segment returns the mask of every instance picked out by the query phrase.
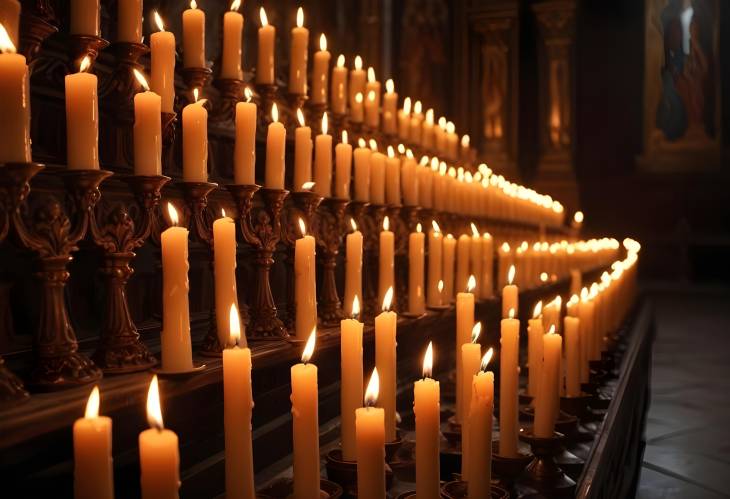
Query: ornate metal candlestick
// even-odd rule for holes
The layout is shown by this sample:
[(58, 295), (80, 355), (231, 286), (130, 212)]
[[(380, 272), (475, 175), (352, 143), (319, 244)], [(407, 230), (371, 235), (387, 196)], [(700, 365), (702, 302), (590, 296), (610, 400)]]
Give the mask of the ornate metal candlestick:
[(181, 72), (189, 93), (185, 97), (186, 102), (190, 103), (196, 101), (193, 95), (193, 91), (197, 88), (200, 92), (208, 83), (212, 76), (212, 70), (208, 68), (183, 68)]
[[(270, 285), (270, 271), (274, 262), (273, 255), (281, 235), (280, 215), (286, 198), (289, 193), (285, 190), (261, 188), (256, 185), (227, 185), (238, 208), (240, 226), (244, 239), (257, 250), (254, 262), (257, 269), (257, 284), (251, 311), (251, 321), (247, 330), (253, 339), (276, 339), (289, 337), (283, 323), (278, 317)], [(262, 199), (262, 207), (253, 207), (253, 197), (258, 190)]]
[(100, 96), (110, 94), (117, 104), (129, 108), (133, 108), (133, 96), (138, 90), (140, 85), (133, 73), (133, 69), (142, 70), (142, 65), (138, 63), (139, 58), (150, 50), (145, 44), (128, 42), (116, 42), (110, 45), (110, 49), (114, 54), (117, 62), (117, 66), (111, 77), (107, 79), (107, 84), (104, 89), (100, 90)]
[(520, 439), (529, 444), (535, 457), (531, 463), (527, 466), (524, 473), (517, 483), (518, 496), (522, 496), (537, 492), (546, 497), (566, 498), (573, 497), (576, 485), (574, 481), (567, 476), (555, 461), (555, 455), (562, 451), (563, 434), (555, 432), (551, 438), (541, 438), (533, 436), (532, 429), (520, 433)]
[(42, 282), (40, 314), (37, 331), (34, 340), (36, 363), (31, 374), (31, 384), (42, 390), (62, 389), (92, 382), (101, 377), (101, 371), (90, 359), (77, 351), (78, 347), (76, 336), (68, 315), (64, 294), (65, 285), (69, 275), (67, 267), (72, 258), (71, 253), (77, 250), (77, 244), (86, 234), (92, 210), (100, 198), (99, 184), (112, 173), (101, 170), (68, 170), (57, 173), (62, 177), (71, 201), (69, 209), (70, 218), (60, 201), (50, 194), (36, 203), (31, 203), (33, 208), (27, 221), (17, 210), (13, 215), (13, 225), (18, 237), (24, 246), (36, 253), (38, 257), (39, 270), (36, 275)]
[(82, 59), (88, 57), (92, 63), (96, 60), (100, 52), (109, 45), (108, 41), (98, 36), (73, 34), (75, 35), (69, 35), (69, 61), (70, 65), (69, 72), (77, 72)]
[(162, 139), (163, 144), (162, 163), (164, 172), (169, 172), (174, 171), (177, 167), (174, 160), (175, 150), (174, 146), (175, 144), (176, 134), (177, 114), (162, 112), (161, 115)]
[(54, 15), (52, 10), (46, 4), (46, 2), (33, 2), (30, 7), (28, 4), (23, 5), (21, 12), (20, 27), (20, 52), (25, 56), (28, 63), (32, 62), (40, 49), (43, 42), (52, 34), (58, 32), (58, 22)]
[(236, 103), (240, 101), (243, 95), (245, 84), (243, 80), (237, 79), (220, 78), (213, 81), (213, 85), (219, 90), (220, 98), (218, 103), (214, 108), (212, 114), (213, 121), (229, 121), (235, 119), (235, 111)]
[(256, 84), (255, 87), (258, 95), (259, 107), (257, 129), (265, 130), (265, 127), (271, 122), (271, 110), (272, 106), (277, 100), (277, 92), (278, 88), (276, 85), (262, 84)]
[(342, 317), (341, 303), (337, 292), (335, 270), (336, 260), (345, 230), (344, 214), (348, 203), (347, 199), (325, 198), (318, 209), (315, 226), (317, 233), (316, 242), (321, 249), (319, 253), (321, 265), (323, 270), (322, 279), (322, 287), (318, 304), (318, 315), (323, 325), (338, 325)]
[[(134, 271), (130, 265), (135, 256), (134, 250), (141, 247), (156, 227), (156, 209), (159, 203), (161, 189), (171, 178), (161, 176), (127, 176), (120, 179), (127, 184), (135, 196), (138, 210), (131, 209), (121, 202), (106, 207), (100, 206), (91, 212), (90, 229), (93, 240), (104, 252), (104, 264), (101, 271), (105, 278), (107, 290), (100, 342), (92, 358), (97, 365), (103, 369), (105, 373), (127, 373), (145, 370), (156, 364), (157, 360), (142, 342), (130, 314), (126, 294), (126, 286)], [(135, 218), (134, 211), (138, 212)]]
[[(319, 103), (315, 104), (310, 102), (307, 106), (309, 123), (321, 123), (322, 118), (323, 114), (327, 111), (327, 104), (323, 103)], [(332, 131), (337, 134), (333, 136), (341, 136), (341, 131), (333, 123)]]

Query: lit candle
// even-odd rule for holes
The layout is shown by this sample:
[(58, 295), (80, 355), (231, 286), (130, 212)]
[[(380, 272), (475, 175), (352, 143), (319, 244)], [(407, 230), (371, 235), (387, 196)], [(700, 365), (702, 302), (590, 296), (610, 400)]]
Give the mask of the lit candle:
[(519, 320), (514, 318), (516, 310), (512, 309), (509, 313), (508, 317), (501, 320), (501, 335), (500, 388), (500, 409), (499, 413), (500, 421), (500, 438), (499, 445), (500, 455), (508, 457), (517, 457), (518, 431), (518, 408), (519, 356)]
[(493, 237), (488, 233), (484, 233), (482, 236), (482, 270), (483, 276), (482, 280), (481, 295), (483, 299), (491, 298), (493, 296), (494, 284), (493, 276), (494, 270), (494, 256)]
[(405, 97), (402, 109), (398, 111), (398, 135), (399, 139), (404, 140), (409, 140), (410, 136), (410, 115), (412, 102), (410, 97)]
[(549, 332), (543, 336), (543, 364), (541, 374), (540, 388), (535, 401), (534, 436), (540, 438), (552, 438), (559, 407), (559, 384), (561, 377), (560, 369), (561, 359), (562, 337), (555, 333), (555, 327), (551, 326)]
[(465, 416), (462, 399), (463, 395), (463, 385), (469, 382), (462, 377), (462, 345), (469, 343), (471, 333), (474, 323), (474, 305), (475, 299), (473, 291), (476, 284), (474, 276), (470, 276), (463, 292), (458, 292), (456, 300), (456, 345), (455, 349), (456, 359), (456, 412), (455, 417), (458, 422), (462, 423)]
[(223, 21), (223, 43), (221, 69), (221, 78), (243, 80), (243, 75), (241, 67), (242, 55), (242, 39), (244, 20), (243, 15), (237, 12), (241, 5), (241, 0), (233, 0), (230, 6), (230, 10), (224, 14)]
[[(471, 240), (469, 236), (463, 233), (457, 240), (456, 277), (455, 286), (457, 290), (466, 290), (470, 275), (470, 246)], [(474, 284), (476, 287), (476, 280), (474, 280)]]
[(278, 109), (276, 103), (273, 103), (271, 112), (272, 121), (268, 126), (266, 148), (265, 183), (265, 187), (269, 189), (284, 189), (285, 152), (286, 130), (283, 124), (278, 121)]
[(581, 395), (580, 366), (580, 360), (581, 354), (580, 347), (579, 324), (579, 319), (575, 317), (564, 317), (564, 324), (565, 348), (565, 359), (566, 363), (565, 370), (565, 395), (568, 397), (577, 397)]
[(162, 369), (167, 372), (184, 372), (189, 371), (193, 368), (190, 329), (189, 307), (188, 254), (188, 230), (183, 227), (178, 227), (178, 213), (172, 204), (168, 202), (168, 212), (172, 225), (161, 234), (161, 252), (163, 287), (163, 319), (161, 335)]
[(70, 5), (70, 34), (75, 35), (80, 35), (99, 36), (100, 31), (99, 26), (99, 10), (100, 12), (99, 0), (71, 0)]
[(87, 55), (81, 62), (79, 73), (65, 75), (65, 86), (67, 159), (68, 169), (99, 169), (98, 142), (98, 115), (97, 76), (87, 72), (90, 68), (91, 61)]
[(308, 51), (309, 30), (303, 27), (304, 21), (304, 16), (302, 6), (297, 9), (296, 22), (297, 25), (291, 30), (291, 45), (289, 66), (290, 70), (289, 77), (289, 85), (288, 90), (290, 94), (296, 94), (305, 95), (307, 92), (307, 73)]
[(183, 178), (185, 182), (207, 182), (208, 178), (207, 165), (208, 146), (207, 129), (208, 112), (205, 107), (206, 99), (199, 100), (199, 91), (196, 87), (193, 91), (195, 102), (187, 105), (183, 108), (182, 118), (183, 124)]
[[(9, 41), (9, 45), (13, 46), (12, 52), (15, 52), (15, 48), (17, 48), (20, 42), (19, 39), (19, 30), (21, 6), (20, 2), (17, 0), (2, 0), (0, 3), (0, 23), (6, 31)], [(3, 39), (3, 46), (8, 42)]]
[(328, 117), (326, 112), (322, 114), (321, 130), (321, 134), (317, 135), (315, 140), (314, 191), (322, 197), (331, 197), (332, 173), (332, 146), (333, 140), (332, 136), (328, 134)]
[(141, 493), (142, 499), (161, 499), (166, 498), (173, 499), (177, 498), (180, 486), (179, 465), (179, 447), (177, 435), (173, 431), (164, 428), (160, 400), (158, 380), (155, 374), (150, 384), (147, 397), (147, 418), (150, 428), (140, 433), (138, 444), (139, 448)]
[[(305, 183), (311, 182), (312, 178), (312, 160), (313, 142), (311, 136), (311, 128), (306, 126), (304, 114), (299, 107), (296, 112), (299, 125), (295, 130), (295, 159), (293, 185), (293, 190), (297, 192), (303, 191)], [(310, 328), (307, 333), (311, 330)]]
[(493, 418), (494, 388), (494, 373), (486, 370), (493, 354), (494, 349), (490, 348), (482, 359), (480, 372), (472, 377), (472, 398), (468, 415), (469, 437), (470, 441), (467, 459), (470, 470), (468, 484), (468, 498), (473, 499), (489, 499), (491, 495), (492, 422)]
[(454, 280), (455, 258), (456, 240), (452, 234), (447, 234), (443, 240), (442, 246), (443, 258), (442, 279), (444, 282), (444, 290), (442, 294), (443, 302), (447, 304), (452, 302), (454, 297)]
[(358, 54), (354, 61), (354, 69), (350, 70), (349, 91), (350, 108), (356, 108), (356, 95), (361, 93), (361, 98), (360, 107), (362, 102), (362, 97), (365, 93), (365, 89), (366, 73), (363, 69), (362, 59)]
[(409, 148), (406, 152), (406, 157), (403, 162), (402, 171), (402, 179), (403, 201), (406, 206), (417, 206), (419, 201), (419, 196), (417, 178), (417, 170), (418, 166), (413, 156), (412, 152)]
[(366, 113), (366, 124), (373, 129), (377, 129), (379, 126), (380, 114), (379, 116), (381, 97), (381, 84), (376, 78), (374, 69), (369, 66), (367, 73), (367, 81), (364, 94), (367, 96), (367, 101), (365, 109)]
[(394, 290), (394, 267), (394, 234), (390, 229), (390, 219), (386, 215), (383, 220), (382, 229), (379, 236), (379, 266), (378, 289), (378, 302), (383, 303), (387, 292)]
[(306, 225), (300, 217), (298, 221), (302, 237), (295, 241), (295, 259), (294, 268), (295, 272), (296, 338), (303, 341), (316, 326), (317, 318), (316, 285), (315, 237), (307, 234)]
[(471, 273), (476, 277), (476, 287), (474, 292), (476, 296), (481, 296), (482, 292), (482, 285), (481, 280), (483, 276), (482, 269), (482, 240), (481, 235), (475, 224), (471, 222), (472, 237), (470, 247), (470, 255)]
[(234, 172), (234, 183), (249, 185), (255, 184), (255, 161), (256, 155), (255, 151), (256, 147), (257, 105), (251, 101), (252, 97), (252, 91), (247, 87), (243, 90), (247, 102), (240, 102), (236, 103), (235, 118)]
[(276, 31), (274, 26), (269, 25), (265, 10), (262, 6), (260, 9), (260, 16), (261, 26), (258, 31), (258, 54), (256, 76), (256, 82), (260, 84), (271, 85), (275, 84), (274, 67), (274, 52)]
[(373, 152), (368, 148), (364, 139), (360, 138), (358, 141), (358, 147), (354, 152), (354, 166), (355, 188), (355, 200), (361, 202), (368, 202), (370, 198), (370, 157)]
[(151, 90), (161, 96), (162, 102), (162, 112), (167, 113), (174, 113), (175, 87), (175, 37), (173, 33), (165, 31), (163, 22), (158, 12), (153, 10), (153, 16), (156, 26), (159, 31), (151, 34), (150, 38), (151, 56)]
[(119, 0), (117, 8), (117, 41), (121, 42), (136, 43), (141, 43), (142, 39), (142, 0)]
[(385, 417), (385, 438), (388, 443), (396, 440), (396, 394), (397, 382), (396, 359), (396, 341), (397, 315), (391, 308), (394, 293), (392, 285), (386, 292), (382, 300), (382, 311), (375, 319), (375, 364), (381, 379), (380, 394), (378, 401), (378, 406), (384, 409)]
[(440, 437), (440, 391), (439, 382), (432, 378), (433, 352), (432, 344), (430, 341), (423, 362), (423, 375), (422, 379), (414, 383), (414, 409), (416, 432), (416, 496), (420, 499), (440, 499), (440, 464), (439, 459)]
[(434, 113), (433, 109), (428, 109), (425, 115), (425, 119), (422, 124), (422, 147), (428, 150), (432, 150), (434, 145)]
[(503, 288), (502, 295), (502, 317), (504, 318), (508, 317), (511, 310), (513, 310), (515, 314), (518, 312), (519, 300), (519, 291), (517, 286), (513, 283), (515, 275), (515, 266), (511, 265), (508, 272), (507, 280), (508, 284)]
[(400, 183), (401, 179), (401, 163), (400, 158), (396, 157), (395, 152), (392, 146), (388, 146), (387, 153), (385, 173), (385, 184), (386, 202), (391, 205), (400, 206), (401, 202), (401, 187)]
[(397, 131), (397, 107), (398, 95), (395, 91), (394, 83), (392, 79), (388, 79), (386, 82), (386, 92), (383, 98), (383, 132), (389, 135), (395, 135)]
[(579, 307), (579, 328), (581, 340), (581, 350), (582, 354), (581, 365), (581, 381), (588, 383), (590, 371), (589, 366), (589, 360), (597, 360), (592, 358), (595, 347), (594, 329), (595, 315), (595, 304), (590, 295), (587, 288), (583, 288), (581, 292), (581, 299)]
[(429, 264), (428, 269), (428, 285), (427, 302), (429, 307), (441, 306), (441, 290), (438, 289), (438, 284), (442, 279), (442, 235), (438, 224), (432, 220), (432, 229), (429, 233), (428, 242), (428, 247), (429, 253), (428, 260)]
[[(232, 303), (228, 316), (230, 334), (227, 348), (222, 352), (224, 401), (225, 459), (226, 497), (230, 499), (255, 499), (251, 422), (253, 406), (251, 372), (252, 368), (251, 351), (245, 345), (245, 337), (241, 333), (241, 325), (237, 307)], [(243, 338), (243, 348), (239, 345)]]
[(419, 145), (421, 144), (421, 124), (423, 119), (422, 108), (422, 104), (420, 100), (416, 101), (413, 107), (413, 113), (411, 117), (410, 125), (410, 129), (409, 136), (412, 143)]
[[(5, 23), (8, 19), (0, 19), (0, 84), (0, 116), (4, 116), (0, 123), (0, 163), (17, 162), (31, 162), (30, 131), (30, 108), (28, 67), (24, 56), (16, 53), (16, 47), (13, 41), (11, 33), (5, 29), (11, 29)], [(7, 13), (7, 17), (16, 17), (11, 13)], [(15, 25), (17, 37), (17, 19)], [(8, 4), (14, 9), (14, 4)], [(20, 8), (18, 4), (18, 13)]]
[(74, 466), (74, 499), (113, 499), (114, 495), (112, 452), (112, 421), (110, 417), (99, 416), (100, 399), (98, 386), (94, 386), (88, 400), (84, 417), (76, 420), (73, 426)]
[(135, 94), (134, 100), (134, 126), (133, 130), (134, 136), (134, 174), (142, 176), (161, 175), (161, 159), (162, 147), (161, 124), (161, 97), (150, 90), (147, 81), (142, 73), (134, 67), (133, 72), (137, 80), (146, 91)]
[(352, 165), (352, 159), (353, 151), (352, 146), (348, 142), (348, 135), (346, 130), (342, 130), (342, 141), (335, 146), (335, 185), (334, 189), (335, 197), (339, 199), (350, 199), (350, 189)]
[(345, 59), (344, 55), (340, 54), (337, 59), (336, 66), (332, 71), (331, 92), (331, 108), (333, 113), (340, 115), (344, 115), (346, 111), (347, 101), (347, 70), (345, 67)]
[(327, 39), (323, 32), (320, 37), (319, 44), (320, 50), (314, 53), (312, 77), (312, 90), (311, 95), (312, 103), (317, 104), (326, 104), (328, 95), (328, 84), (329, 64), (331, 56), (327, 49)]
[(580, 270), (576, 269), (570, 269), (570, 295), (579, 295), (581, 290), (582, 284), (582, 275)]
[(357, 123), (359, 124), (363, 122), (364, 115), (363, 102), (363, 93), (358, 92), (355, 96), (353, 101), (350, 106), (349, 120), (353, 123)]
[(385, 472), (385, 447), (384, 410), (373, 406), (377, 403), (379, 388), (379, 381), (377, 369), (374, 369), (367, 387), (364, 399), (364, 407), (356, 409), (357, 467), (357, 497), (361, 499), (383, 499), (386, 493)]
[(354, 310), (351, 305), (355, 303), (355, 297), (362, 297), (362, 270), (363, 248), (363, 235), (358, 229), (354, 219), (350, 219), (351, 225), (353, 231), (346, 236), (346, 267), (344, 296), (345, 316), (354, 316)]
[(385, 180), (386, 156), (377, 150), (377, 144), (374, 139), (370, 139), (370, 146), (372, 150), (372, 153), (370, 157), (370, 192), (369, 199), (372, 204), (385, 204)]
[(226, 216), (224, 211), (223, 216), (213, 222), (213, 241), (216, 317), (219, 345), (226, 345), (231, 335), (230, 328), (230, 310), (232, 305), (238, 306), (236, 279), (236, 226), (233, 219)]
[(341, 402), (341, 447), (344, 461), (355, 461), (357, 453), (355, 419), (356, 410), (362, 406), (363, 386), (363, 348), (362, 344), (364, 324), (357, 320), (360, 310), (359, 300), (356, 295), (351, 306), (352, 313), (350, 319), (341, 320), (341, 388), (340, 392)]
[(477, 322), (473, 327), (471, 333), (471, 342), (467, 343), (461, 345), (461, 364), (462, 372), (461, 377), (462, 381), (461, 406), (463, 417), (461, 422), (462, 448), (462, 462), (461, 473), (463, 481), (469, 482), (471, 477), (469, 459), (470, 455), (469, 448), (471, 444), (470, 435), (470, 411), (473, 388), (471, 380), (479, 373), (481, 360), (481, 345), (477, 342), (481, 331), (481, 323)]
[(409, 234), (409, 254), (408, 281), (409, 285), (408, 306), (409, 313), (415, 315), (422, 315), (425, 311), (424, 280), (424, 250), (425, 236), (422, 232), (421, 224), (417, 225), (416, 232)]
[(318, 410), (318, 393), (317, 366), (309, 362), (314, 350), (317, 329), (313, 329), (308, 339), (301, 358), (302, 362), (291, 367), (291, 392), (293, 437), (293, 495), (294, 499), (308, 499), (320, 497), (320, 464)]
[(534, 398), (537, 394), (539, 389), (539, 383), (542, 369), (543, 341), (542, 337), (544, 334), (542, 315), (542, 301), (539, 301), (534, 308), (532, 318), (528, 320), (528, 387), (527, 391), (528, 395)]
[(190, 8), (185, 10), (182, 17), (183, 31), (183, 62), (184, 68), (202, 68), (206, 67), (205, 60), (205, 14), (202, 10), (197, 8), (197, 4), (196, 0), (190, 0)]

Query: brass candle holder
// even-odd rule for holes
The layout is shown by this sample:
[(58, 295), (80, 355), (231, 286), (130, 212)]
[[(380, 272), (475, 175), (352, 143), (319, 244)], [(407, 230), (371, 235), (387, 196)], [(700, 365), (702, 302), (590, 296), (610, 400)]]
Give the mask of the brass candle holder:
[(108, 41), (98, 36), (89, 35), (71, 34), (69, 37), (68, 49), (69, 47), (69, 72), (73, 73), (77, 71), (82, 60), (87, 56), (92, 63), (96, 61), (101, 50), (105, 49), (109, 45)]
[(522, 473), (534, 457), (526, 447), (518, 446), (518, 452), (517, 456), (504, 456), (499, 453), (499, 440), (492, 442), (492, 471), (498, 480), (501, 487), (511, 492), (517, 479)]
[(210, 68), (202, 67), (201, 68), (195, 67), (183, 68), (181, 72), (183, 79), (188, 90), (184, 97), (185, 101), (188, 103), (196, 102), (193, 93), (196, 88), (200, 91), (209, 83), (212, 77), (212, 71)]
[(335, 269), (336, 261), (345, 231), (345, 212), (349, 202), (347, 199), (327, 198), (322, 201), (317, 211), (315, 227), (317, 236), (316, 241), (319, 248), (319, 259), (322, 270), (322, 286), (318, 303), (318, 315), (322, 324), (328, 326), (337, 326), (342, 318), (341, 304), (337, 290)]
[(545, 497), (566, 498), (572, 498), (575, 491), (576, 483), (570, 478), (565, 473), (556, 462), (555, 456), (561, 452), (564, 436), (556, 431), (550, 438), (535, 437), (531, 428), (520, 433), (520, 439), (530, 445), (534, 458), (526, 468), (516, 485), (518, 496), (523, 497), (532, 494), (541, 494)]
[(100, 204), (91, 212), (90, 231), (94, 243), (104, 251), (104, 262), (101, 270), (107, 288), (100, 342), (92, 359), (105, 373), (116, 374), (143, 371), (156, 364), (157, 360), (140, 340), (140, 336), (130, 314), (126, 294), (126, 286), (134, 271), (130, 265), (136, 255), (133, 251), (143, 245), (153, 231), (159, 231), (156, 212), (161, 195), (161, 189), (171, 178), (162, 175), (150, 176), (132, 176), (120, 177), (134, 194), (137, 211), (120, 201), (107, 206)]
[(58, 21), (53, 14), (53, 9), (49, 9), (44, 2), (33, 2), (24, 6), (21, 10), (20, 25), (20, 43), (19, 52), (25, 56), (28, 63), (32, 62), (37, 55), (43, 43), (49, 36), (58, 31)]

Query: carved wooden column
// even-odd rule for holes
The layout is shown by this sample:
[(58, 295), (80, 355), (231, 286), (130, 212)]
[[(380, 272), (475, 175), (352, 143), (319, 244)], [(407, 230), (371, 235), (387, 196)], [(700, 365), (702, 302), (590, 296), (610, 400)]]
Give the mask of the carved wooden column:
[(532, 8), (537, 20), (539, 35), (538, 46), (539, 68), (539, 142), (540, 146), (537, 173), (535, 181), (536, 188), (561, 200), (566, 206), (569, 213), (578, 208), (578, 193), (574, 167), (574, 158), (573, 153), (575, 138), (574, 116), (575, 88), (574, 75), (575, 63), (574, 46), (575, 40), (576, 2), (572, 0), (562, 0), (537, 3)]

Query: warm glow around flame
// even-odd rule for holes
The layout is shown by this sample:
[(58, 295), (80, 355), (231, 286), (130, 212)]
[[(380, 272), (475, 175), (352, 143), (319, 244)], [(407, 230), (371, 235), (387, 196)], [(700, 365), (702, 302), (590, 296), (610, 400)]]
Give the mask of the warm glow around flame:
[(479, 237), (480, 235), (480, 233), (476, 225), (473, 222), (469, 225), (471, 225), (472, 235), (475, 237)]
[(320, 51), (327, 51), (327, 40), (326, 36), (323, 32), (320, 37), (319, 42)]
[(432, 125), (434, 124), (434, 111), (432, 108), (428, 109), (425, 115), (425, 120), (427, 124)]
[(352, 318), (356, 318), (360, 313), (360, 301), (357, 295), (355, 295), (353, 299), (352, 308)]
[(444, 284), (443, 280), (439, 280), (437, 286), (437, 290), (438, 288), (439, 293), (442, 293), (443, 292)]
[(89, 56), (87, 54), (82, 60), (79, 67), (79, 72), (84, 72), (88, 71), (91, 66), (91, 60)]
[(363, 94), (360, 92), (359, 92), (355, 95), (355, 99), (356, 103), (361, 104), (363, 101)]
[(303, 8), (300, 6), (297, 10), (296, 20), (296, 24), (299, 28), (303, 27), (304, 23), (304, 17)]
[(515, 267), (515, 265), (511, 265), (508, 272), (508, 284), (513, 284), (514, 279), (516, 270)]
[(403, 107), (403, 113), (407, 115), (409, 115), (411, 111), (412, 103), (411, 98), (407, 96), (404, 100)]
[(361, 137), (359, 138), (358, 139), (358, 147), (362, 148), (366, 148), (367, 146), (367, 142)]
[(260, 9), (260, 19), (262, 27), (268, 25), (268, 19), (265, 10), (262, 5), (262, 7)]
[(515, 310), (514, 308), (510, 308), (508, 315), (508, 316), (510, 319), (514, 319), (515, 315)]
[(362, 63), (362, 58), (358, 55), (356, 55), (354, 62), (355, 70), (362, 70), (363, 62)]
[(473, 344), (477, 343), (479, 337), (481, 333), (482, 327), (482, 323), (480, 322), (476, 322), (473, 327), (472, 329), (471, 336), (471, 343)]
[(301, 187), (303, 191), (304, 190), (310, 190), (314, 187), (315, 183), (316, 182), (309, 181), (308, 182), (304, 182)]
[(145, 77), (138, 69), (134, 68), (133, 69), (133, 73), (136, 79), (143, 88), (147, 91), (151, 90), (150, 89), (149, 85), (146, 78)]
[(241, 0), (233, 0), (230, 7), (230, 11), (238, 11), (241, 5)]
[(328, 131), (328, 116), (326, 112), (322, 115), (321, 127), (322, 135), (327, 135)]
[(541, 299), (535, 306), (533, 312), (533, 318), (535, 319), (541, 316), (542, 313), (543, 303)]
[(246, 100), (246, 102), (251, 102), (253, 95), (253, 93), (249, 87), (245, 87), (244, 90), (244, 96)]
[(90, 394), (86, 405), (85, 414), (85, 418), (89, 419), (93, 419), (97, 418), (99, 414), (100, 398), (99, 388), (95, 385), (92, 390)]
[(390, 229), (390, 224), (389, 217), (387, 216), (385, 216), (383, 220), (383, 224), (382, 225), (383, 231), (389, 231)]
[(17, 49), (13, 43), (6, 29), (2, 23), (0, 23), (0, 53), (15, 53)]
[(432, 374), (433, 364), (433, 349), (432, 342), (429, 342), (426, 352), (425, 351), (422, 367), (422, 374), (423, 378), (431, 378)]
[(230, 343), (235, 346), (239, 343), (241, 336), (241, 329), (239, 313), (235, 303), (233, 303), (230, 308), (229, 317), (230, 339)]
[(501, 251), (505, 253), (509, 253), (511, 249), (509, 243), (505, 242), (501, 245)]
[(160, 32), (165, 32), (164, 23), (161, 17), (157, 11), (153, 11), (153, 17), (155, 24)]
[(190, 8), (193, 9), (197, 9), (197, 4), (196, 0), (191, 0), (190, 3)]
[(467, 284), (467, 292), (471, 293), (476, 287), (476, 280), (474, 275), (470, 275)]
[(306, 126), (305, 117), (301, 109), (302, 108), (297, 108), (296, 115), (297, 115), (297, 119), (299, 123), (300, 127), (302, 127)]
[(420, 100), (417, 100), (414, 105), (414, 110), (415, 114), (421, 114), (422, 112), (422, 104)]
[(367, 76), (368, 82), (372, 83), (376, 81), (376, 77), (375, 72), (373, 67), (368, 67), (367, 74)]
[(364, 400), (365, 407), (370, 407), (374, 406), (377, 402), (378, 397), (379, 393), (379, 376), (376, 368), (374, 368), (366, 389)]
[(469, 147), (470, 143), (470, 136), (466, 134), (462, 136), (461, 143), (462, 147), (466, 148)]
[(348, 134), (346, 130), (342, 130), (341, 141), (342, 144), (348, 144)]
[(149, 426), (158, 430), (162, 430), (164, 427), (161, 409), (158, 380), (157, 375), (154, 375), (150, 384), (148, 391), (146, 408), (147, 414), (147, 418)]
[(275, 102), (272, 106), (271, 114), (273, 123), (274, 122), (278, 122), (279, 118), (279, 114), (277, 106)]
[(387, 154), (389, 158), (394, 158), (395, 156), (395, 151), (394, 149), (390, 144), (387, 149)]
[(353, 231), (357, 231), (357, 225), (355, 220), (353, 219), (355, 218), (350, 218), (350, 224)]
[(173, 226), (177, 226), (179, 222), (178, 212), (172, 203), (168, 202), (168, 206), (167, 206), (170, 219), (171, 223)]
[(553, 323), (550, 327), (548, 332), (547, 335), (552, 335), (556, 333), (556, 328), (554, 324)]
[(441, 232), (440, 228), (438, 224), (434, 219), (432, 222), (432, 227), (434, 232), (439, 233)]
[(370, 139), (369, 141), (369, 145), (370, 149), (374, 152), (377, 152), (378, 150), (378, 145), (375, 139)]
[(420, 222), (419, 222), (416, 227), (416, 231), (417, 233), (421, 233), (422, 231), (422, 226)]
[(345, 66), (345, 56), (342, 54), (341, 53), (338, 57), (337, 62), (337, 67), (341, 68)]
[(394, 85), (394, 81), (392, 79), (388, 79), (385, 84), (387, 94), (388, 93), (393, 93), (395, 89)]
[(300, 230), (300, 234), (301, 232), (302, 236), (306, 236), (307, 232), (306, 230), (306, 226), (304, 220), (301, 218), (298, 219), (298, 223)]
[(389, 311), (391, 307), (394, 293), (393, 287), (391, 285), (386, 292), (383, 299), (382, 310), (383, 311)]
[(577, 223), (582, 223), (584, 220), (584, 215), (582, 211), (576, 211), (574, 215), (574, 221)]
[(301, 361), (305, 364), (309, 362), (313, 354), (315, 346), (316, 338), (316, 327), (314, 327), (311, 332), (309, 337), (307, 341), (301, 357)]
[(481, 371), (486, 371), (489, 363), (493, 357), (494, 351), (492, 347), (491, 346), (482, 358), (481, 365), (480, 367)]

